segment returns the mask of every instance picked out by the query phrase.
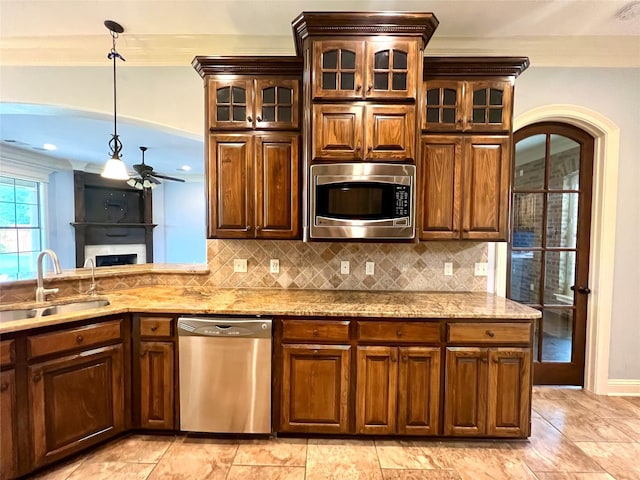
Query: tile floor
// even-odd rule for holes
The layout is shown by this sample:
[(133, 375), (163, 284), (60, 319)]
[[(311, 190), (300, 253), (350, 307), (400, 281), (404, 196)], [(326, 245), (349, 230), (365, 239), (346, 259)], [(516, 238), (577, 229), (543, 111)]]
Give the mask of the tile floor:
[(193, 437), (189, 436), (131, 435), (114, 441), (88, 454), (82, 455), (40, 473), (36, 478), (51, 480), (143, 480), (147, 479), (214, 480), (476, 480), (530, 479), (547, 480), (640, 480), (640, 397), (600, 397), (578, 389), (551, 387), (535, 387), (533, 396), (532, 435), (528, 441), (466, 441), (350, 439), (306, 439), (284, 438), (257, 440), (237, 440)]

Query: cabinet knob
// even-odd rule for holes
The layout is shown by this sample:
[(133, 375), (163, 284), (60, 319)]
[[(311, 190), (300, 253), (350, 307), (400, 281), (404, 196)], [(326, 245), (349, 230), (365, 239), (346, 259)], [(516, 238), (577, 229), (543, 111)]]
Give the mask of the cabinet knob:
[(4, 392), (8, 390), (9, 386), (8, 383), (2, 383), (0, 386), (0, 392)]
[(317, 337), (318, 335), (319, 337), (319, 331), (316, 329), (314, 329), (313, 332), (313, 336)]
[(355, 90), (359, 92), (360, 90), (361, 92), (362, 86), (363, 85), (356, 85), (356, 86)]
[(313, 349), (313, 354), (316, 355), (320, 352), (316, 349), (314, 351)]
[(369, 145), (368, 147), (368, 151), (371, 152), (373, 150), (373, 146)]
[(403, 362), (407, 362), (408, 361), (408, 357), (407, 355), (403, 355), (402, 358)]
[(261, 231), (261, 226), (256, 226), (256, 231)]
[(489, 363), (488, 362), (487, 358), (483, 358), (482, 357), (481, 362), (487, 364), (485, 363)]
[(254, 119), (250, 116), (248, 116), (247, 119), (248, 122), (252, 122), (253, 120)]
[(489, 337), (493, 338), (495, 336), (494, 332), (493, 332), (489, 330), (487, 330), (486, 333)]
[(396, 334), (398, 337), (402, 337), (403, 335), (403, 331), (401, 330), (397, 330)]
[(33, 381), (36, 383), (40, 381), (41, 380), (41, 376), (40, 374), (36, 374), (35, 376), (34, 374)]
[(147, 353), (146, 349), (145, 351), (141, 351), (140, 353), (140, 357), (144, 357)]
[(261, 116), (257, 116), (256, 119), (257, 122), (262, 122), (262, 118)]
[(152, 326), (150, 330), (153, 332), (157, 331), (158, 329), (158, 325), (156, 324)]
[(360, 151), (361, 150), (361, 146), (359, 145), (358, 144), (355, 148), (356, 151)]
[(76, 340), (77, 343), (82, 343), (84, 339), (82, 335), (77, 335)]
[(373, 87), (373, 85), (368, 85), (367, 90), (368, 93), (372, 91)]

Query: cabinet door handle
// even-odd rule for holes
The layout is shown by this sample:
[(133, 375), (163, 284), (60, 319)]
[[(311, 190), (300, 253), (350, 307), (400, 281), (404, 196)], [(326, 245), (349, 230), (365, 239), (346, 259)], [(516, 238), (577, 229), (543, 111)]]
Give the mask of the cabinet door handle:
[(77, 335), (76, 340), (77, 343), (82, 343), (84, 339), (82, 335)]
[(0, 386), (0, 392), (4, 392), (8, 390), (9, 386), (8, 383), (2, 383)]
[(262, 118), (261, 116), (257, 116), (256, 119), (257, 122), (262, 122)]
[(247, 119), (248, 122), (252, 122), (253, 120), (252, 116), (248, 116)]
[(361, 149), (361, 145), (357, 145), (355, 148), (356, 151), (360, 151)]
[(373, 85), (368, 85), (367, 89), (367, 93), (371, 92), (373, 88)]
[(157, 325), (153, 325), (150, 330), (153, 332), (157, 331), (158, 329), (158, 325), (156, 324)]
[(487, 330), (486, 333), (489, 337), (493, 338), (495, 335), (495, 333), (489, 330)]
[(590, 288), (585, 286), (574, 286), (576, 285), (572, 286), (569, 288), (573, 291), (577, 291), (579, 293), (586, 294), (590, 294), (591, 292)]
[(318, 335), (319, 337), (319, 331), (316, 329), (314, 329), (313, 332), (313, 336), (317, 337)]
[(41, 380), (41, 376), (40, 374), (35, 374), (37, 375), (34, 375), (33, 380), (36, 384), (37, 383)]
[(398, 337), (402, 337), (403, 335), (403, 331), (401, 330), (397, 330), (396, 334)]
[(361, 91), (362, 87), (362, 85), (356, 85), (355, 91), (356, 90), (357, 92)]

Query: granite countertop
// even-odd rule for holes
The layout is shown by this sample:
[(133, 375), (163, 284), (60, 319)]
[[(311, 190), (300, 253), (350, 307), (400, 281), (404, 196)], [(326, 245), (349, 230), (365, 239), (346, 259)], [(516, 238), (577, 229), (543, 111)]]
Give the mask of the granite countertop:
[[(226, 314), (343, 317), (372, 317), (406, 319), (419, 318), (442, 319), (450, 318), (527, 320), (541, 317), (539, 311), (492, 294), (473, 292), (403, 292), (324, 290), (264, 289), (215, 289), (196, 287), (185, 287), (150, 286), (110, 292), (93, 297), (62, 298), (37, 305), (41, 306), (72, 301), (105, 298), (111, 303), (107, 306), (83, 311), (0, 323), (0, 334), (53, 325), (100, 316), (130, 312), (182, 314)], [(32, 308), (36, 305), (32, 302), (0, 306), (0, 310), (15, 308)]]

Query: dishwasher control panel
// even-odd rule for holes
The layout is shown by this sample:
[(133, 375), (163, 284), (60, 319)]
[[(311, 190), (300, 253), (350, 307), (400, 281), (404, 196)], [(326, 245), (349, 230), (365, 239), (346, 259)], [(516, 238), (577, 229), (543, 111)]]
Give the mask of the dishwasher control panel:
[(271, 337), (272, 325), (272, 320), (263, 318), (254, 318), (240, 317), (236, 318), (222, 317), (182, 317), (178, 319), (178, 335), (195, 336), (256, 338), (264, 338)]

